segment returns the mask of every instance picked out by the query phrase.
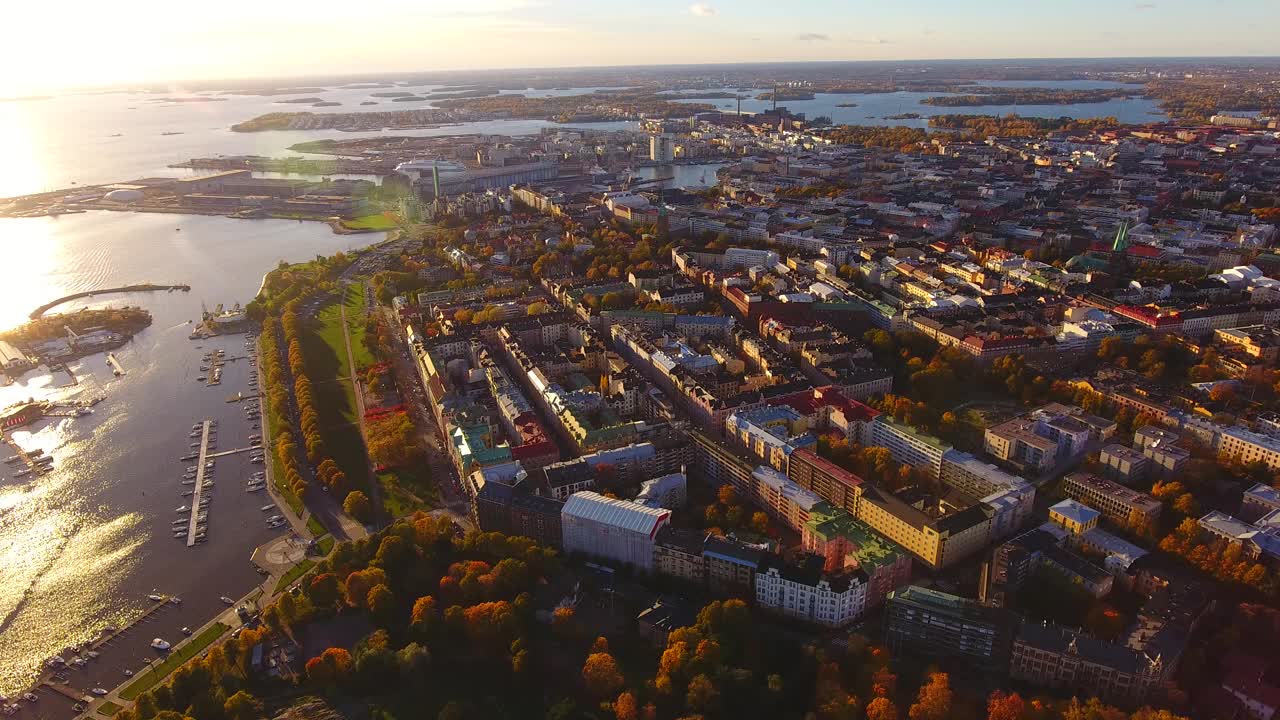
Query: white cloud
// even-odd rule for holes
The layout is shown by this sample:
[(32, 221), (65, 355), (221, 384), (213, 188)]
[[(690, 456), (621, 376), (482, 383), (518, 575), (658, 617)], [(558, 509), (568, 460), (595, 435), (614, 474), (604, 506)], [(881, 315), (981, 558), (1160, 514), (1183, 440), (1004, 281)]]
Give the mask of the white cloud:
[(696, 3), (689, 6), (688, 11), (693, 15), (700, 17), (708, 17), (716, 15), (717, 12), (715, 8), (705, 3)]
[(829, 41), (831, 38), (828, 34), (808, 32), (797, 35), (798, 40), (807, 42), (814, 41)]

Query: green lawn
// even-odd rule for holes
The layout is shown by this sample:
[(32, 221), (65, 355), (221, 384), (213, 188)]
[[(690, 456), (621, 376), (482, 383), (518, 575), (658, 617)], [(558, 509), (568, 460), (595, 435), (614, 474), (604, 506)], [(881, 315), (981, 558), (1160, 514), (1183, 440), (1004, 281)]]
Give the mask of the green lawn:
[(175, 650), (162, 662), (153, 667), (119, 693), (122, 698), (133, 701), (140, 695), (153, 687), (178, 668), (199, 654), (227, 631), (230, 627), (221, 623), (215, 623), (195, 637)]
[(307, 522), (307, 529), (312, 533), (313, 537), (319, 537), (326, 534), (327, 530), (319, 520), (313, 515), (308, 517)]
[[(344, 472), (354, 487), (366, 487), (369, 480), (364, 442), (359, 432), (355, 391), (349, 380), (350, 373), (339, 305), (335, 302), (324, 307), (317, 315), (314, 331), (302, 334), (302, 347), (313, 388), (313, 394), (327, 453)], [(372, 362), (372, 357), (364, 343), (364, 300), (363, 285), (356, 284), (348, 287), (345, 295), (340, 300), (346, 308), (353, 353), (358, 367)]]
[(112, 717), (122, 709), (121, 706), (110, 701), (107, 701), (97, 708), (96, 713), (108, 717)]
[(379, 473), (377, 478), (383, 492), (383, 503), (388, 514), (394, 518), (406, 516), (418, 510), (439, 506), (438, 490), (421, 469), (411, 469), (405, 468), (389, 470)]
[(349, 229), (356, 230), (387, 231), (398, 227), (399, 223), (397, 219), (384, 213), (363, 216), (350, 220), (345, 220), (341, 223)]
[(316, 545), (317, 551), (323, 556), (327, 556), (332, 550), (336, 543), (336, 542), (332, 535), (325, 535), (317, 540)]
[(275, 587), (274, 593), (277, 594), (281, 592), (315, 566), (315, 562), (310, 559), (303, 559), (282, 576)]

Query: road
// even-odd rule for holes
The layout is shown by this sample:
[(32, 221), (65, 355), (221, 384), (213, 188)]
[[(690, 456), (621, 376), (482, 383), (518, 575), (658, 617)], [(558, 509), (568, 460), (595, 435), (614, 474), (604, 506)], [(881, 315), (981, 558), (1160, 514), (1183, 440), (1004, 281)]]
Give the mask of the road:
[[(343, 290), (339, 298), (340, 321), (342, 326), (344, 343), (347, 357), (349, 377), (356, 403), (357, 426), (361, 437), (369, 481), (368, 482), (369, 496), (372, 506), (379, 515), (385, 515), (381, 493), (381, 489), (377, 474), (368, 452), (368, 436), (365, 418), (364, 394), (358, 379), (355, 360), (351, 344), (350, 331), (345, 310), (345, 296), (349, 291), (350, 285), (343, 285)], [(362, 291), (366, 293), (366, 314), (368, 311), (368, 289), (362, 285)]]
[(430, 474), (440, 493), (441, 510), (466, 530), (474, 527), (470, 514), (470, 500), (460, 483), (456, 470), (443, 444), (443, 434), (438, 427), (434, 414), (427, 405), (425, 392), (404, 335), (400, 332), (393, 314), (388, 308), (382, 308), (384, 320), (396, 331), (389, 333), (393, 339), (391, 365), (407, 410), (417, 429), (426, 454), (426, 460)]
[[(303, 498), (304, 510), (301, 516), (293, 512), (285, 499), (277, 490), (270, 462), (265, 463), (268, 481), (267, 485), (269, 493), (295, 532), (304, 537), (310, 537), (312, 533), (307, 528), (307, 519), (313, 515), (338, 541), (359, 539), (368, 536), (367, 530), (343, 511), (339, 502), (323, 489), (315, 478), (313, 469), (299, 451), (298, 467), (307, 482)], [(290, 383), (287, 393), (291, 415), (297, 418), (298, 412)], [(258, 365), (259, 385), (265, 394), (267, 383), (260, 361)], [(295, 437), (301, 437), (290, 418), (278, 418), (277, 420), (288, 424)], [(273, 437), (270, 431), (264, 429), (264, 439), (274, 453)], [(282, 346), (280, 351), (282, 370), (288, 371), (287, 357)], [(267, 401), (265, 396), (261, 399), (265, 405)]]

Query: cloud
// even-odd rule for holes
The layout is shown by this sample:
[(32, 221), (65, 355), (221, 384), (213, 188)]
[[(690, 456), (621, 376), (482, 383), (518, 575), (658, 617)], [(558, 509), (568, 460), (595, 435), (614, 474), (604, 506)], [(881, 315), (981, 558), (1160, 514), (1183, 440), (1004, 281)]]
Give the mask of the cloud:
[(797, 40), (806, 42), (817, 41), (828, 41), (832, 38), (826, 34), (809, 32), (807, 33), (802, 33), (796, 36)]
[(1134, 9), (1139, 10), (1149, 10), (1157, 8), (1157, 4), (1153, 2), (1138, 2), (1134, 4)]
[(710, 17), (718, 14), (715, 8), (705, 3), (696, 3), (689, 6), (688, 11), (690, 14), (700, 17)]
[(878, 36), (870, 36), (863, 38), (856, 38), (852, 41), (860, 44), (879, 45), (886, 45), (890, 42), (888, 39)]

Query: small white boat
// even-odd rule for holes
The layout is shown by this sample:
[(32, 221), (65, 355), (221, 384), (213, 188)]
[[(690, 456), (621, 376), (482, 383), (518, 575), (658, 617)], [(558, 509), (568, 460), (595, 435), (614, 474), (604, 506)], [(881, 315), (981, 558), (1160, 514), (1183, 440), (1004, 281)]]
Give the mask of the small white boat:
[(71, 664), (77, 667), (83, 667), (87, 665), (87, 661), (85, 659), (78, 657), (72, 659)]
[(155, 593), (148, 595), (148, 599), (154, 602), (159, 602), (164, 600), (164, 597), (161, 595)]
[(220, 599), (224, 604), (229, 605), (234, 605), (234, 600), (226, 596), (222, 596)]
[(84, 654), (90, 659), (95, 659), (99, 657), (99, 652), (91, 650)]
[(175, 513), (181, 514), (190, 512), (190, 506), (180, 506), (174, 509)]
[(108, 692), (105, 688), (96, 687), (91, 689), (91, 692), (95, 695), (100, 696), (104, 696), (108, 694)]
[(169, 650), (172, 647), (170, 643), (160, 638), (155, 638), (150, 642), (150, 647), (156, 650), (165, 651)]
[(29, 692), (23, 694), (22, 698), (28, 702), (35, 703), (40, 699), (36, 694)]
[(276, 506), (273, 504), (269, 504), (261, 507), (260, 510), (264, 512), (276, 509)]
[(179, 605), (183, 602), (182, 601), (180, 597), (175, 596), (170, 598), (170, 601), (172, 604)]
[(131, 677), (135, 674), (133, 670), (125, 668), (123, 672), (126, 677)]

